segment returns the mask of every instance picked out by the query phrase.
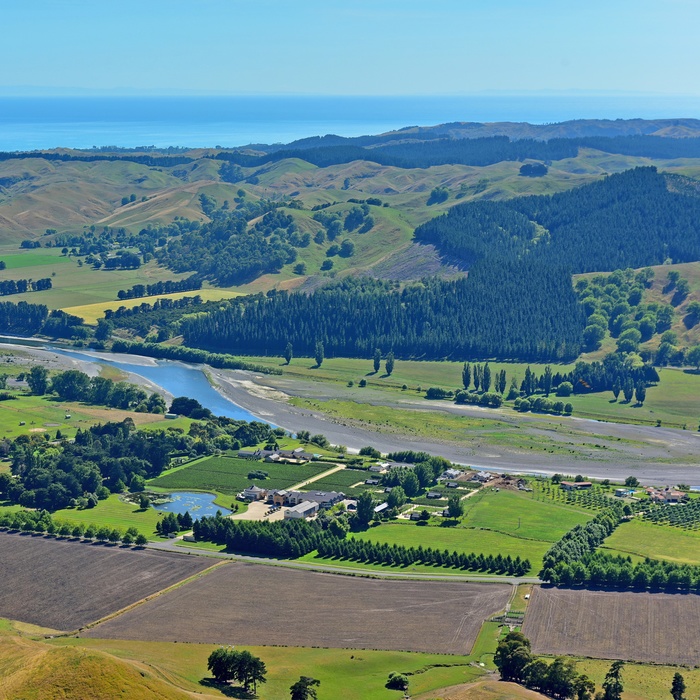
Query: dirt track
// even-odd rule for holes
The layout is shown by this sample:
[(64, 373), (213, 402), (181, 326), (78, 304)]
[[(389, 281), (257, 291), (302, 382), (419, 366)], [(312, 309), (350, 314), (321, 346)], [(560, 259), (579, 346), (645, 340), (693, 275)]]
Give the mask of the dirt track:
[(104, 638), (232, 644), (310, 646), (403, 650), (468, 654), (483, 621), (504, 607), (512, 588), (506, 584), (451, 583), (415, 581), (385, 581), (317, 573), (243, 563), (230, 563), (91, 629), (86, 636)]
[(700, 639), (697, 632), (700, 627), (700, 596), (693, 594), (678, 594), (594, 591), (535, 587), (522, 632), (531, 640), (533, 651), (538, 654), (562, 654), (600, 658), (689, 665), (700, 665)]

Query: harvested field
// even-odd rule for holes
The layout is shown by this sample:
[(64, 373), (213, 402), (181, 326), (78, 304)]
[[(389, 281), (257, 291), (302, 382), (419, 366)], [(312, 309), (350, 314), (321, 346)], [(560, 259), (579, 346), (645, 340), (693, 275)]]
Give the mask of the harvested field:
[(200, 557), (175, 555), (151, 550), (133, 551), (124, 548), (0, 532), (0, 616), (58, 630), (73, 630), (110, 614), (211, 566), (212, 561)]
[(236, 562), (218, 568), (201, 578), (167, 593), (89, 630), (86, 636), (103, 638), (253, 645), (275, 645), (365, 648), (463, 654), (470, 652), (483, 620), (505, 607), (511, 589), (510, 585), (419, 581), (393, 581), (365, 579)]
[(534, 591), (526, 616), (523, 632), (531, 640), (534, 653), (560, 654), (661, 663), (683, 664), (692, 666), (700, 664), (700, 638), (696, 635), (700, 624), (700, 596), (691, 594), (677, 594), (575, 590), (536, 587)]

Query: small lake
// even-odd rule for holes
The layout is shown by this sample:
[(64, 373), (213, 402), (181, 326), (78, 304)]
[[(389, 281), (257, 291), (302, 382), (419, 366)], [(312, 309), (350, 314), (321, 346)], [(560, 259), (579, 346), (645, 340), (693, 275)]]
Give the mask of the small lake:
[(212, 411), (215, 416), (223, 416), (237, 420), (267, 422), (229, 400), (212, 387), (204, 373), (199, 369), (180, 362), (167, 360), (155, 360), (155, 364), (137, 364), (126, 361), (116, 361), (104, 359), (95, 355), (52, 347), (48, 347), (52, 352), (112, 366), (141, 376), (156, 384), (175, 397), (186, 397), (196, 399), (204, 407)]
[(215, 515), (218, 509), (224, 515), (228, 515), (232, 512), (230, 510), (214, 504), (215, 495), (207, 493), (176, 491), (170, 494), (172, 501), (152, 506), (157, 510), (166, 512), (179, 513), (184, 514), (187, 510), (194, 520), (204, 517), (210, 517)]

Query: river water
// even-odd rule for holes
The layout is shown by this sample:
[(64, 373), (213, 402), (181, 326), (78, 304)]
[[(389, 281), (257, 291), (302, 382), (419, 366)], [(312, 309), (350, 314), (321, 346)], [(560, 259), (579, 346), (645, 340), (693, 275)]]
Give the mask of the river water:
[(155, 360), (155, 364), (142, 364), (111, 360), (102, 358), (97, 355), (50, 347), (50, 351), (66, 356), (109, 365), (128, 372), (142, 376), (176, 397), (184, 396), (195, 399), (204, 407), (212, 411), (214, 415), (227, 417), (237, 420), (267, 422), (234, 403), (214, 389), (201, 369), (178, 362), (166, 360)]

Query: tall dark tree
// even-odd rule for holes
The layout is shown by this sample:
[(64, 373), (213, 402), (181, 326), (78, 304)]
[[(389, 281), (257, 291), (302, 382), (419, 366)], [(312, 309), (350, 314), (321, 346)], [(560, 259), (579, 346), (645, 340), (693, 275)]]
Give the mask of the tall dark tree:
[(374, 501), (370, 492), (368, 491), (363, 491), (358, 498), (356, 515), (357, 519), (361, 526), (367, 526), (372, 519), (374, 514)]
[(547, 365), (545, 368), (542, 379), (543, 379), (543, 389), (546, 396), (548, 397), (551, 393), (553, 377), (552, 372), (551, 366)]
[(489, 391), (491, 386), (491, 370), (489, 365), (487, 361), (483, 367), (482, 382), (482, 389), (485, 393)]
[(381, 351), (378, 347), (374, 352), (373, 361), (373, 368), (375, 375), (379, 371), (381, 363)]
[(26, 377), (27, 383), (33, 394), (40, 395), (46, 394), (48, 387), (48, 372), (45, 367), (37, 365), (37, 366), (32, 367), (29, 373)]
[(302, 676), (299, 680), (290, 687), (291, 696), (291, 700), (317, 700), (317, 693), (316, 688), (320, 685), (320, 681), (310, 677)]
[(602, 684), (603, 692), (603, 696), (602, 700), (622, 700), (622, 693), (624, 689), (622, 678), (622, 670), (624, 666), (624, 661), (615, 661), (611, 666)]
[(393, 373), (395, 361), (393, 352), (389, 352), (386, 358), (385, 365), (386, 370), (386, 374), (390, 376)]
[(670, 692), (673, 700), (685, 700), (685, 696), (686, 686), (684, 678), (680, 673), (676, 672), (674, 675)]
[(315, 347), (314, 356), (316, 363), (317, 367), (320, 367), (322, 365), (324, 358), (324, 346), (321, 341), (317, 341)]
[(287, 366), (288, 365), (290, 364), (292, 359), (293, 359), (293, 346), (291, 342), (287, 342), (284, 353), (284, 358), (286, 362)]
[(471, 367), (469, 363), (465, 362), (463, 366), (462, 373), (462, 381), (464, 389), (468, 390), (471, 384)]

